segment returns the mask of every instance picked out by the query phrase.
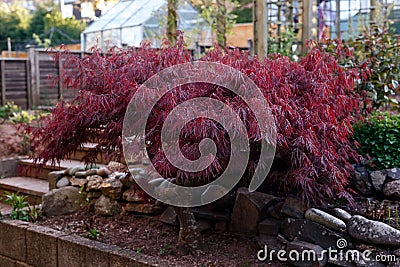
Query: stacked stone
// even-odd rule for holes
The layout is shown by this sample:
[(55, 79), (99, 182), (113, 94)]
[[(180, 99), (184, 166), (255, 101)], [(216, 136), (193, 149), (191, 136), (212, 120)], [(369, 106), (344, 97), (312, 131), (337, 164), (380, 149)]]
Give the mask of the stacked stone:
[[(274, 250), (273, 258), (277, 259), (278, 251), (284, 251), (289, 262), (295, 266), (324, 266), (328, 264), (335, 266), (400, 266), (400, 230), (379, 221), (371, 220), (359, 215), (352, 215), (348, 212), (339, 208), (330, 208), (323, 210), (308, 207), (302, 200), (294, 196), (289, 196), (283, 199), (268, 194), (257, 192), (250, 193), (247, 188), (239, 188), (231, 218), (229, 230), (241, 234), (256, 236), (261, 248), (268, 248), (264, 251), (259, 254), (268, 258), (268, 253)], [(340, 258), (338, 253), (355, 252), (363, 253), (366, 249), (371, 251), (370, 262), (366, 262), (362, 257), (349, 259), (344, 257)], [(311, 250), (315, 252), (316, 258), (312, 260), (301, 258), (297, 260), (293, 260), (288, 257), (289, 253), (301, 255)], [(376, 254), (385, 255), (392, 255), (396, 256), (396, 261), (378, 262), (373, 261)], [(337, 257), (329, 257), (329, 250), (333, 251), (332, 255)]]
[(355, 166), (355, 172), (352, 180), (352, 184), (355, 189), (362, 195), (368, 197), (375, 195), (376, 193), (380, 194), (381, 193), (387, 198), (391, 199), (400, 200), (400, 168), (395, 168), (382, 170), (378, 170), (370, 172), (363, 166)]
[(115, 162), (111, 162), (105, 167), (86, 169), (82, 166), (78, 166), (59, 171), (54, 171), (49, 174), (50, 187), (51, 191), (43, 196), (43, 211), (47, 216), (56, 215), (70, 214), (79, 210), (80, 207), (90, 204), (94, 204), (95, 213), (99, 215), (108, 216), (114, 216), (124, 212), (130, 212), (150, 214), (154, 214), (162, 212), (165, 208), (148, 195), (136, 184), (132, 175), (145, 175), (145, 170), (141, 168), (133, 168), (130, 173), (119, 171), (127, 168), (125, 165)]

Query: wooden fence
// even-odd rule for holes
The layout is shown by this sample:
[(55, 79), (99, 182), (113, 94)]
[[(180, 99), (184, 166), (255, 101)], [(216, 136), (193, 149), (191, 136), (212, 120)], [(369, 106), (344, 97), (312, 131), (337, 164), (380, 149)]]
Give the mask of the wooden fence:
[[(50, 52), (42, 49), (28, 48), (28, 58), (0, 58), (0, 82), (1, 88), (0, 92), (1, 106), (9, 102), (13, 102), (24, 109), (28, 109), (41, 106), (48, 106), (55, 105), (57, 101), (62, 98), (67, 100), (72, 99), (74, 95), (71, 90), (65, 90), (57, 79), (58, 75), (62, 72), (62, 63), (54, 63), (52, 55)], [(71, 52), (79, 57), (83, 54), (80, 52)]]

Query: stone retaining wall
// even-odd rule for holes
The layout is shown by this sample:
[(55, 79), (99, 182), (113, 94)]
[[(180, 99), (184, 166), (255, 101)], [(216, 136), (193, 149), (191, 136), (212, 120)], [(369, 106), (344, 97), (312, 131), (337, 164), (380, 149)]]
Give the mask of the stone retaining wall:
[(0, 219), (0, 267), (26, 267), (30, 266), (45, 267), (83, 266), (88, 267), (92, 266), (97, 267), (150, 266), (168, 266), (168, 263), (149, 256), (139, 254), (133, 251), (122, 249), (116, 246), (109, 245), (78, 236), (74, 235), (68, 235), (62, 232), (45, 227), (22, 221), (5, 219)]

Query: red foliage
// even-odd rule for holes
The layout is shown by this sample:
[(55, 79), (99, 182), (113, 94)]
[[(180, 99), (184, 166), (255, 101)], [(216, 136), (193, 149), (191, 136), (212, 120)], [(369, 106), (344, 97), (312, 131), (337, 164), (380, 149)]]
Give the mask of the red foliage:
[[(240, 71), (252, 79), (261, 90), (272, 110), (277, 128), (277, 139), (276, 158), (282, 163), (281, 168), (270, 173), (266, 182), (285, 193), (295, 193), (315, 204), (323, 204), (339, 196), (351, 200), (347, 189), (351, 168), (350, 162), (357, 161), (358, 155), (350, 141), (355, 113), (358, 109), (359, 103), (353, 92), (355, 72), (342, 70), (334, 57), (316, 49), (311, 50), (300, 62), (293, 62), (285, 57), (278, 57), (261, 61), (237, 50), (224, 51), (216, 48), (201, 59), (205, 61), (217, 62), (228, 65)], [(66, 58), (66, 63), (75, 70), (64, 74), (65, 85), (79, 91), (72, 104), (60, 103), (55, 109), (51, 116), (47, 117), (39, 129), (31, 129), (34, 139), (33, 147), (37, 149), (35, 159), (56, 162), (65, 158), (85, 142), (99, 142), (97, 149), (86, 158), (86, 162), (93, 162), (98, 151), (113, 151), (108, 155), (113, 159), (119, 159), (122, 155), (121, 135), (123, 118), (130, 99), (140, 85), (153, 75), (167, 67), (191, 61), (191, 56), (183, 47), (183, 40), (179, 40), (175, 46), (166, 46), (159, 50), (155, 50), (146, 45), (137, 50), (122, 51), (114, 49), (104, 56), (99, 49), (81, 59), (65, 54), (58, 55)], [(199, 175), (195, 175), (175, 169), (166, 159), (159, 147), (160, 126), (170, 110), (183, 101), (194, 97), (205, 96), (223, 100), (239, 114), (247, 129), (252, 150), (247, 176), (257, 163), (258, 147), (259, 131), (253, 114), (234, 94), (218, 86), (201, 83), (176, 88), (160, 101), (158, 108), (153, 109), (147, 125), (147, 139), (151, 141), (148, 153), (158, 171), (166, 177), (175, 177), (177, 183), (188, 185), (203, 183), (215, 178), (223, 169), (229, 159), (229, 148), (225, 139), (226, 133), (216, 121), (199, 119), (189, 123), (182, 131), (180, 145), (183, 154), (190, 158), (196, 158), (199, 141), (206, 137), (213, 139), (218, 149), (218, 153), (212, 165)], [(99, 140), (94, 140), (93, 129), (102, 129), (97, 135)]]

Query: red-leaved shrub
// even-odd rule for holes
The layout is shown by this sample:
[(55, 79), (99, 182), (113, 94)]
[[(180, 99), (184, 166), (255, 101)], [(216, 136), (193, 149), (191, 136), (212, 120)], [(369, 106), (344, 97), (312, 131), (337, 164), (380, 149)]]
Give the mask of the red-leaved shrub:
[[(300, 62), (293, 62), (284, 57), (260, 60), (238, 50), (223, 50), (217, 47), (202, 58), (203, 61), (218, 62), (233, 67), (252, 79), (261, 90), (272, 111), (277, 129), (277, 142), (275, 163), (267, 179), (266, 184), (283, 193), (294, 193), (313, 204), (322, 205), (335, 198), (352, 199), (347, 188), (352, 168), (350, 164), (359, 158), (350, 140), (355, 113), (359, 107), (359, 103), (353, 91), (356, 72), (342, 70), (333, 56), (314, 48)], [(56, 162), (67, 157), (85, 142), (96, 142), (100, 145), (85, 158), (86, 162), (95, 162), (97, 152), (105, 151), (111, 159), (119, 160), (122, 156), (122, 143), (121, 138), (123, 118), (129, 101), (140, 85), (157, 72), (168, 67), (193, 60), (180, 39), (174, 47), (166, 45), (157, 51), (145, 44), (140, 49), (124, 51), (114, 49), (103, 55), (99, 49), (93, 49), (92, 53), (80, 59), (66, 53), (58, 54), (56, 59), (65, 58), (65, 64), (74, 71), (64, 72), (63, 83), (77, 91), (77, 96), (70, 104), (60, 102), (49, 117), (44, 119), (41, 127), (31, 130), (36, 160)], [(195, 176), (176, 169), (171, 165), (160, 150), (159, 137), (160, 126), (168, 113), (179, 103), (194, 97), (205, 96), (223, 100), (238, 112), (248, 131), (252, 150), (246, 175), (250, 176), (255, 164), (263, 164), (257, 160), (258, 148), (257, 141), (260, 137), (254, 116), (235, 95), (223, 88), (213, 85), (201, 83), (177, 88), (168, 97), (164, 97), (153, 111), (147, 126), (147, 139), (151, 141), (148, 150), (149, 155), (158, 171), (165, 177), (175, 177), (177, 183), (185, 185), (195, 185), (215, 179), (229, 160), (229, 151), (223, 129), (214, 121), (201, 119), (190, 122), (183, 130), (180, 142), (181, 152), (189, 158), (196, 158), (196, 147), (202, 138), (209, 137), (213, 139), (219, 152), (212, 165), (200, 175)], [(201, 131), (201, 127), (206, 127), (207, 131)]]

